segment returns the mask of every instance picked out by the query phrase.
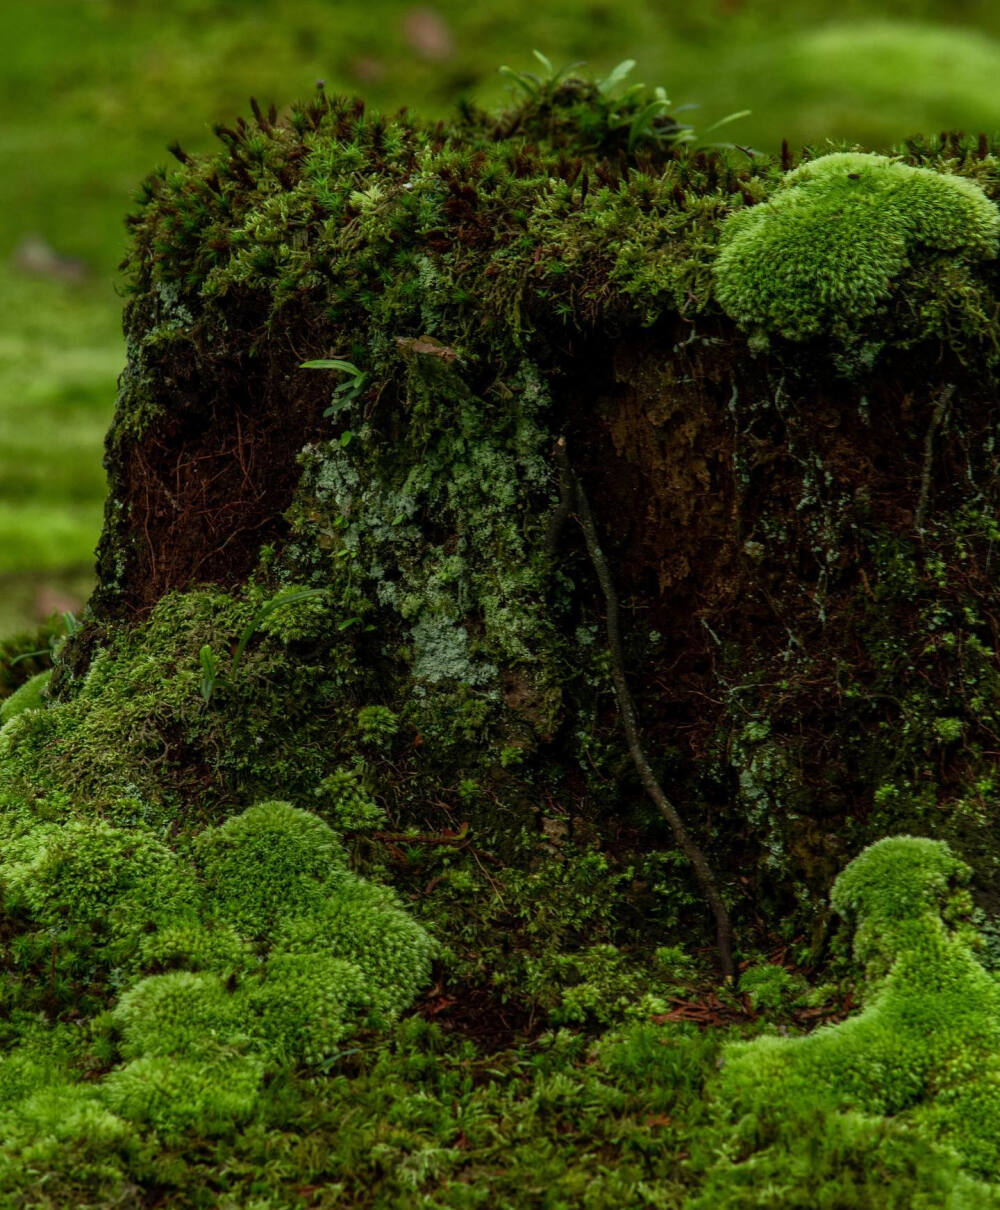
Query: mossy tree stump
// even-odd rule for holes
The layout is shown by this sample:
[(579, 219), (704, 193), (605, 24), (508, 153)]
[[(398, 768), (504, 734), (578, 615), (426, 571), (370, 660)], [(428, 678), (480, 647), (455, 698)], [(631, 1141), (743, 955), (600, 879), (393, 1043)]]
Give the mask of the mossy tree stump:
[[(585, 81), (565, 81), (501, 118), (465, 108), (449, 126), (365, 115), (362, 104), (327, 97), (218, 132), (224, 148), (151, 177), (133, 219), (126, 321), (129, 357), (107, 450), (110, 491), (90, 626), (72, 645), (56, 693), (72, 699), (96, 650), (148, 621), (158, 602), (208, 583), (236, 595), (302, 585), (326, 590), (322, 619), (283, 637), (286, 664), (310, 669), (260, 695), (219, 694), (216, 712), (262, 710), (259, 758), (240, 760), (208, 711), (172, 738), (174, 793), (190, 798), (192, 769), (202, 802), (311, 794), (327, 766), (357, 755), (356, 711), (384, 707), (401, 725), (377, 791), (397, 826), (439, 831), (468, 821), (479, 846), (507, 860), (529, 836), (562, 835), (609, 852), (667, 850), (674, 841), (644, 799), (618, 728), (602, 625), (604, 606), (578, 527), (561, 524), (554, 442), (566, 436), (621, 597), (624, 660), (648, 754), (743, 920), (822, 901), (838, 868), (865, 843), (892, 831), (950, 838), (985, 880), (995, 872), (1000, 721), (997, 336), (998, 158), (986, 140), (913, 141), (894, 159), (856, 153), (773, 162), (745, 153), (686, 149), (666, 117), (629, 137), (628, 108)], [(367, 378), (351, 399), (338, 375), (301, 366), (331, 356), (351, 360)], [(636, 901), (656, 919), (650, 887)]]
[[(110, 484), (97, 587), (84, 626), (49, 656), (24, 635), (0, 649), (7, 694), (0, 715), (0, 1189), (77, 1205), (150, 1196), (331, 1198), (366, 1204), (448, 1203), (744, 1206), (780, 1188), (802, 1203), (995, 1205), (1000, 1076), (995, 1061), (997, 949), (967, 925), (974, 903), (994, 909), (1000, 742), (997, 153), (985, 138), (908, 144), (894, 159), (851, 150), (772, 162), (738, 151), (690, 151), (658, 101), (571, 79), (498, 119), (467, 108), (448, 126), (366, 116), (360, 103), (325, 98), (219, 131), (224, 150), (151, 177), (132, 222), (125, 373), (106, 452)], [(713, 987), (712, 912), (727, 974), (726, 908), (736, 927), (739, 994)], [(693, 1020), (805, 1031), (728, 1046)], [(822, 952), (827, 901), (855, 928), (853, 977), (841, 934)]]

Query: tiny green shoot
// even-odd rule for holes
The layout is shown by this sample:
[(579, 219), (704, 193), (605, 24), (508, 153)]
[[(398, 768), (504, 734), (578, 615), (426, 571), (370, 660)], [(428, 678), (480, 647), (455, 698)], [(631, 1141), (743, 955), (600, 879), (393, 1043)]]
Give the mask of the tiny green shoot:
[(59, 647), (65, 637), (74, 636), (83, 626), (73, 613), (68, 611), (61, 614), (64, 631), (64, 635), (53, 634), (50, 638), (48, 647), (21, 653), (10, 661), (11, 668), (22, 660), (47, 656), (54, 661)]
[(354, 363), (338, 358), (313, 359), (300, 364), (300, 368), (333, 370), (348, 375), (347, 380), (335, 388), (330, 407), (323, 412), (325, 417), (334, 417), (349, 407), (360, 395), (367, 381), (368, 374), (360, 370)]
[[(259, 605), (241, 633), (234, 651), (229, 674), (230, 679), (234, 678), (247, 646), (264, 621), (278, 609), (313, 598), (327, 596), (327, 589), (301, 589), (291, 592), (279, 592), (275, 596)], [(219, 672), (220, 658), (209, 644), (204, 644), (199, 651), (202, 674), (199, 686), (201, 695), (206, 705), (210, 702), (216, 687), (222, 679)], [(347, 623), (341, 623), (337, 629), (343, 629), (357, 619), (349, 619)]]
[(575, 61), (556, 71), (548, 57), (536, 49), (532, 53), (543, 69), (545, 74), (541, 76), (532, 72), (518, 72), (506, 65), (499, 67), (499, 72), (510, 80), (533, 100), (539, 100), (543, 94), (552, 90), (574, 69), (583, 65), (584, 61)]

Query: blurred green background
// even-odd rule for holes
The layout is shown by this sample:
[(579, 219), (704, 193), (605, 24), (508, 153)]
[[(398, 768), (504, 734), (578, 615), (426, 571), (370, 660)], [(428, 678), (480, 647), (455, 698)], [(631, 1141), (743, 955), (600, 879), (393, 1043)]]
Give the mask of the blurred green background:
[(600, 74), (627, 57), (639, 61), (631, 80), (664, 85), (675, 104), (700, 106), (686, 117), (698, 127), (744, 107), (754, 111), (725, 135), (764, 151), (849, 139), (880, 149), (916, 132), (1000, 130), (1000, 6), (991, 0), (903, 0), (877, 5), (858, 0), (522, 0), (416, 3), (400, 0), (174, 0), (158, 5), (140, 0), (2, 0), (4, 49), (0, 59), (0, 544), (0, 634), (9, 633), (58, 610), (79, 608), (88, 591), (104, 492), (100, 445), (114, 405), (116, 377), (123, 363), (116, 268), (126, 249), (123, 220), (141, 176), (168, 158), (165, 147), (175, 139), (191, 152), (212, 147), (211, 124), (246, 111), (249, 95), (280, 107), (324, 80), (328, 89), (362, 93), (374, 107), (444, 115), (463, 94), (489, 105), (507, 100), (499, 64), (532, 71), (534, 47), (560, 65), (581, 58)]

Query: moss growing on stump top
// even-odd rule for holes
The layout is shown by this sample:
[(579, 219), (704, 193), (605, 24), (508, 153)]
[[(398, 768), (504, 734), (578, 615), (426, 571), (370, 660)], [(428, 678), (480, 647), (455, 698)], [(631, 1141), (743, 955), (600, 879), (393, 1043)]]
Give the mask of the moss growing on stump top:
[(591, 83), (575, 80), (553, 86), (522, 108), (499, 118), (467, 108), (449, 125), (367, 115), (362, 103), (320, 95), (280, 119), (257, 112), (253, 122), (220, 129), (221, 153), (195, 158), (177, 150), (182, 166), (149, 178), (134, 217), (125, 326), (130, 354), (106, 457), (112, 481), (95, 607), (108, 614), (145, 612), (166, 590), (199, 580), (238, 584), (254, 568), (260, 546), (288, 532), (282, 519), (299, 476), (295, 460), (304, 443), (356, 422), (358, 413), (328, 421), (329, 379), (298, 368), (305, 359), (334, 356), (352, 360), (368, 377), (359, 412), (404, 396), (413, 361), (440, 358), (477, 395), (529, 356), (542, 371), (558, 370), (575, 344), (610, 324), (643, 325), (670, 311), (691, 316), (709, 304), (716, 221), (734, 202), (765, 197), (761, 168), (710, 154), (684, 155), (673, 143), (678, 124), (660, 115), (629, 131), (644, 106), (638, 94), (617, 102)]
[(1000, 212), (976, 183), (962, 177), (910, 166), (878, 155), (842, 153), (824, 156), (787, 173), (776, 191), (764, 205), (733, 213), (724, 224), (720, 251), (715, 263), (716, 293), (726, 311), (745, 326), (756, 324), (797, 341), (831, 331), (855, 331), (889, 296), (913, 253), (922, 248), (947, 252), (952, 264), (997, 257)]
[(319, 308), (328, 333), (352, 318), (363, 332), (409, 324), (459, 344), (462, 354), (510, 352), (535, 325), (549, 329), (615, 314), (652, 315), (706, 301), (710, 286), (702, 239), (733, 198), (761, 199), (753, 163), (732, 166), (716, 154), (683, 155), (672, 139), (680, 128), (665, 116), (630, 136), (629, 123), (644, 106), (640, 95), (615, 103), (593, 84), (571, 79), (501, 118), (468, 107), (449, 125), (365, 115), (363, 103), (321, 95), (281, 120), (217, 128), (226, 149), (218, 156), (184, 160), (184, 168), (151, 178), (132, 224), (137, 246), (128, 261), (136, 294), (157, 287), (201, 300), (198, 311), (247, 289), (268, 299), (264, 321), (304, 293)]
[[(363, 103), (324, 95), (278, 119), (255, 110), (255, 122), (216, 128), (225, 149), (216, 156), (192, 157), (175, 148), (183, 166), (148, 179), (133, 217), (134, 249), (127, 260), (133, 296), (156, 293), (161, 312), (130, 326), (145, 345), (181, 338), (227, 305), (232, 320), (274, 324), (283, 308), (306, 302), (311, 323), (359, 348), (367, 335), (389, 337), (388, 346), (374, 351), (389, 369), (394, 335), (431, 331), (468, 362), (484, 356), (494, 364), (539, 337), (610, 323), (651, 323), (668, 313), (690, 318), (713, 309), (713, 292), (728, 313), (800, 338), (869, 316), (923, 249), (946, 251), (961, 261), (995, 257), (998, 231), (996, 161), (988, 147), (946, 143), (936, 151), (911, 143), (906, 161), (854, 152), (820, 156), (791, 169), (746, 152), (693, 151), (677, 138), (682, 128), (666, 115), (640, 122), (647, 99), (639, 90), (617, 101), (598, 84), (573, 79), (547, 87), (520, 108), (498, 116), (467, 106), (448, 124), (366, 115)], [(248, 294), (264, 305), (252, 318), (231, 313)]]
[[(663, 113), (641, 121), (648, 98), (634, 90), (619, 99), (592, 82), (569, 80), (546, 87), (520, 108), (496, 117), (466, 106), (449, 124), (367, 115), (362, 103), (320, 94), (308, 104), (218, 129), (222, 150), (195, 158), (175, 149), (182, 165), (149, 178), (133, 218), (126, 325), (130, 352), (108, 450), (111, 487), (95, 608), (106, 615), (145, 613), (166, 590), (201, 580), (237, 585), (253, 570), (261, 544), (284, 538), (301, 446), (406, 400), (414, 362), (439, 359), (496, 412), (504, 409), (503, 377), (527, 360), (552, 384), (594, 380), (587, 363), (617, 338), (654, 326), (664, 351), (729, 310), (739, 321), (795, 337), (837, 335), (848, 342), (847, 360), (870, 365), (875, 349), (941, 340), (966, 361), (993, 360), (999, 343), (993, 262), (985, 261), (996, 235), (997, 162), (988, 147), (949, 143), (935, 150), (912, 144), (905, 164), (861, 156), (856, 181), (844, 157), (825, 157), (782, 175), (782, 165), (740, 152), (693, 151), (676, 142), (680, 127)], [(299, 367), (306, 359), (332, 356), (351, 360), (367, 375), (358, 408), (329, 418), (329, 381)], [(843, 263), (809, 230), (808, 213), (836, 211), (840, 192), (850, 193), (851, 234)], [(826, 248), (823, 263), (804, 267), (785, 247), (790, 237)], [(743, 356), (741, 338), (723, 326), (734, 357)], [(809, 356), (842, 355), (838, 339)]]

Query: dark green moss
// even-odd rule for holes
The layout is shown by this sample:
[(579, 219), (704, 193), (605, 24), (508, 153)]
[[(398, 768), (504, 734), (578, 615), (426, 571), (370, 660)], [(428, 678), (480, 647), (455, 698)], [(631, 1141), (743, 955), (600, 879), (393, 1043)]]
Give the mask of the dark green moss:
[(29, 680), (51, 666), (54, 647), (60, 637), (61, 628), (52, 622), (32, 632), (3, 639), (0, 643), (0, 702)]

